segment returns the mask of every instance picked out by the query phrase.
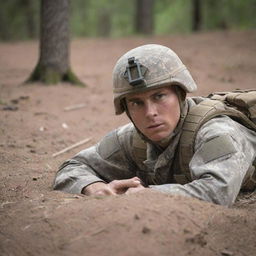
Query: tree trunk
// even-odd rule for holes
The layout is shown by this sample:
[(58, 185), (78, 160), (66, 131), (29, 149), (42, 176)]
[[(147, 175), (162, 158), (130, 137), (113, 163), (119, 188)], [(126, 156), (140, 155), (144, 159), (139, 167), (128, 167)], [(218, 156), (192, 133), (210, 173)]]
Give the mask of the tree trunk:
[(201, 28), (202, 17), (201, 16), (201, 0), (192, 0), (192, 10), (193, 8), (192, 15), (192, 30), (195, 31), (199, 31)]
[(98, 35), (101, 36), (105, 37), (109, 37), (111, 33), (111, 13), (109, 9), (108, 8), (104, 8), (100, 10), (98, 20)]
[(154, 22), (153, 14), (154, 0), (137, 0), (136, 13), (136, 31), (137, 33), (148, 34), (152, 34), (153, 30)]
[(55, 84), (61, 82), (61, 81), (68, 82), (80, 85), (84, 85), (79, 80), (72, 72), (70, 67), (69, 58), (69, 11), (69, 0), (41, 0), (41, 15), (40, 38), (40, 55), (38, 63), (35, 69), (27, 82), (40, 81), (46, 84)]

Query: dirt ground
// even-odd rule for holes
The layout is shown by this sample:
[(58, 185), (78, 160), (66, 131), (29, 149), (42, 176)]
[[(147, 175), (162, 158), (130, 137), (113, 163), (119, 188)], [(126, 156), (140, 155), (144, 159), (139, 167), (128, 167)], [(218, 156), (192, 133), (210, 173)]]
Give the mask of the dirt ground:
[[(256, 74), (256, 31), (230, 32), (232, 31), (158, 37), (111, 39), (76, 39), (71, 42), (71, 66), (80, 79), (87, 84), (87, 88), (74, 87), (68, 84), (60, 84), (56, 86), (45, 86), (41, 84), (21, 85), (35, 67), (38, 57), (38, 43), (34, 41), (28, 42), (0, 43), (0, 255), (6, 256), (41, 255), (67, 255), (71, 256), (82, 255), (130, 256), (139, 255), (175, 255), (209, 256), (213, 255), (232, 256), (256, 256), (256, 193), (241, 195), (233, 207), (228, 208), (193, 199), (185, 198), (148, 191), (127, 196), (107, 197), (89, 197), (52, 191), (52, 183), (58, 166), (65, 160), (84, 148), (94, 144), (110, 130), (127, 122), (126, 116), (115, 117), (112, 103), (111, 72), (117, 58), (129, 49), (145, 43), (159, 43), (171, 47), (178, 53), (193, 75), (198, 84), (199, 89), (196, 95), (204, 95), (213, 91), (226, 91), (237, 88), (255, 88)], [(56, 157), (51, 156), (55, 153), (86, 138), (90, 138), (89, 142)], [(66, 111), (67, 107), (73, 106), (84, 103), (84, 108)]]

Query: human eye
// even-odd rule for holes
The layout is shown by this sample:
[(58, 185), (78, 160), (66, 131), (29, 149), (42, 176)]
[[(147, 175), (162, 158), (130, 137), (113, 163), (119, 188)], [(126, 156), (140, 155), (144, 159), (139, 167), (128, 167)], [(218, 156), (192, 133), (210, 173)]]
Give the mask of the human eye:
[(130, 101), (129, 103), (131, 107), (136, 108), (134, 107), (139, 107), (143, 105), (143, 102), (139, 100), (132, 100), (134, 101)]
[(163, 98), (167, 95), (166, 94), (161, 92), (156, 94), (155, 93), (154, 98), (156, 100), (158, 100), (165, 99)]

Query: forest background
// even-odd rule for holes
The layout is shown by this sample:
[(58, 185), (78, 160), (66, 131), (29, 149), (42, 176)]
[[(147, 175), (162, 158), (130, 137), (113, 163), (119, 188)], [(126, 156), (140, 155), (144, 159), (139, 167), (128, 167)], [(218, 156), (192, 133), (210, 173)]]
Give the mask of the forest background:
[[(132, 0), (128, 1), (120, 0), (76, 0), (71, 2), (70, 30), (73, 37), (116, 37), (131, 36), (141, 34), (148, 34), (161, 35), (183, 33), (190, 33), (196, 30), (239, 29), (250, 29), (256, 27), (256, 0), (157, 0)], [(40, 31), (39, 23), (40, 15), (40, 1), (28, 0), (10, 0), (8, 1), (2, 1), (0, 11), (0, 40), (24, 40), (38, 38)], [(140, 10), (139, 6), (143, 6), (144, 14), (146, 13), (146, 22), (150, 24), (148, 29), (140, 29), (138, 20), (145, 16)]]

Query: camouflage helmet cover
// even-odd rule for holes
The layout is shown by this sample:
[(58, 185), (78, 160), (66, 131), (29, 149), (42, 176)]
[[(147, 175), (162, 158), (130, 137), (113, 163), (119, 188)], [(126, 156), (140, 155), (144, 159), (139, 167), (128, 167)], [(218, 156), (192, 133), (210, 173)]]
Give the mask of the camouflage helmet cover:
[[(124, 112), (124, 108), (120, 101), (127, 96), (127, 95), (144, 91), (155, 88), (174, 84), (178, 86), (186, 92), (192, 92), (196, 90), (197, 86), (189, 72), (176, 53), (169, 48), (161, 45), (153, 44), (148, 44), (130, 50), (119, 59), (116, 64), (113, 71), (113, 87), (115, 111), (117, 115)], [(132, 71), (128, 66), (137, 66), (134, 70), (138, 73), (138, 66), (140, 67), (141, 79), (131, 81), (127, 72)]]

